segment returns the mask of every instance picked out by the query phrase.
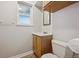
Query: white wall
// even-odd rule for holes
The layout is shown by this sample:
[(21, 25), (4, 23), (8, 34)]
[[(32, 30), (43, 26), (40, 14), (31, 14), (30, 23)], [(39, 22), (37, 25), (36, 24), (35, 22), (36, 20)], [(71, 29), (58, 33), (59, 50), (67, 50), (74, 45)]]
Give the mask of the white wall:
[(56, 12), (52, 14), (52, 21), (53, 19), (52, 23), (53, 27), (52, 26), (53, 34), (54, 39), (59, 40), (65, 41), (66, 42), (74, 38), (79, 37), (78, 33), (79, 35), (79, 29), (78, 31), (79, 25), (78, 27), (79, 21), (79, 2), (76, 3), (71, 5), (67, 7)]
[[(17, 16), (17, 5), (15, 0), (15, 2), (11, 1), (13, 2), (7, 1), (8, 2), (4, 1), (6, 2), (1, 1), (3, 2), (0, 1), (0, 21), (2, 21), (4, 22), (2, 23), (7, 22), (5, 25), (1, 25), (0, 23), (0, 57), (9, 57), (14, 56), (18, 54), (26, 52), (32, 49), (32, 32), (35, 31), (41, 31), (41, 23), (40, 25), (41, 21), (41, 16), (40, 15), (41, 13), (35, 6), (33, 10), (34, 11), (33, 18), (34, 16), (33, 21), (34, 19), (34, 25), (30, 27), (20, 26), (16, 26)], [(9, 25), (6, 25), (7, 24)]]
[(35, 16), (33, 17), (34, 21), (33, 20), (34, 26), (32, 27), (34, 27), (33, 31), (36, 32), (41, 32), (42, 30), (42, 20), (43, 22), (42, 17), (42, 12), (40, 11), (41, 10), (35, 7), (34, 8), (33, 15)]

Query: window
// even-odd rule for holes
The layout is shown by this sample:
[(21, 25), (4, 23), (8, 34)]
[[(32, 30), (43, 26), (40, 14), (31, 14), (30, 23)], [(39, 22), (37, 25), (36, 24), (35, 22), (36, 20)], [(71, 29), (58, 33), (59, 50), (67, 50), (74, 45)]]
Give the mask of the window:
[(21, 25), (31, 25), (32, 22), (31, 17), (31, 12), (32, 6), (30, 4), (23, 2), (18, 2), (18, 3), (19, 10), (18, 8), (19, 12), (18, 16), (19, 14), (18, 20), (18, 24)]

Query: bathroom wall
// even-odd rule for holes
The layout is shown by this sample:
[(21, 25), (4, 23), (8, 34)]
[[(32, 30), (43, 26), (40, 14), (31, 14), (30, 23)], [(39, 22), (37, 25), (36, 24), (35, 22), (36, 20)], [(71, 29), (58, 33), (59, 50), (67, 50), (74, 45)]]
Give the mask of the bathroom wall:
[(53, 28), (52, 26), (53, 35), (54, 39), (59, 40), (66, 42), (68, 42), (70, 40), (78, 37), (79, 39), (79, 15), (78, 17), (79, 13), (79, 2), (76, 3), (71, 5), (58, 11), (54, 13), (52, 13), (52, 22)]
[[(52, 13), (52, 29), (53, 33), (52, 31), (53, 35), (54, 40), (58, 40), (62, 41), (67, 42), (72, 39), (77, 38), (79, 38), (79, 2), (78, 2), (76, 3), (75, 3), (69, 6), (58, 11), (54, 13)], [(79, 58), (79, 55), (78, 54), (74, 54), (73, 57), (75, 58)]]
[(41, 15), (39, 14), (41, 14), (40, 10), (35, 7), (33, 7), (33, 15), (32, 13), (33, 19), (33, 26), (28, 27), (30, 26), (16, 26), (17, 18), (17, 2), (16, 1), (12, 2), (14, 1), (9, 1), (5, 2), (7, 1), (3, 2), (4, 1), (1, 2), (0, 0), (0, 57), (8, 57), (15, 56), (15, 55), (23, 53), (28, 51), (32, 49), (32, 32), (34, 31), (35, 32), (39, 31), (40, 32), (42, 27), (41, 24)]
[(43, 22), (42, 17), (42, 12), (39, 8), (35, 7), (34, 6), (33, 15), (33, 24), (34, 22), (33, 27), (33, 32), (41, 32), (42, 30), (42, 20)]

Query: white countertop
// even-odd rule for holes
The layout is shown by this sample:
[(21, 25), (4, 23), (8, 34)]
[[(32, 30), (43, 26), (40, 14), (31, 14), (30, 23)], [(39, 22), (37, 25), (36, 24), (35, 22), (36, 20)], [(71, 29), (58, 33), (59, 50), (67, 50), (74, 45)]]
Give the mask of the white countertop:
[(39, 36), (43, 36), (52, 35), (52, 33), (48, 33), (38, 32), (33, 32), (32, 34), (38, 35)]

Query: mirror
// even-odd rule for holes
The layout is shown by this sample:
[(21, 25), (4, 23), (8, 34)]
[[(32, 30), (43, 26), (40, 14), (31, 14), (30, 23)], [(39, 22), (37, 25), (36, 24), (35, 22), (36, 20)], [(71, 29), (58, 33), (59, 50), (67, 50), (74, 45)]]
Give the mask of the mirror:
[(51, 13), (47, 11), (43, 11), (43, 25), (50, 25), (51, 23)]

